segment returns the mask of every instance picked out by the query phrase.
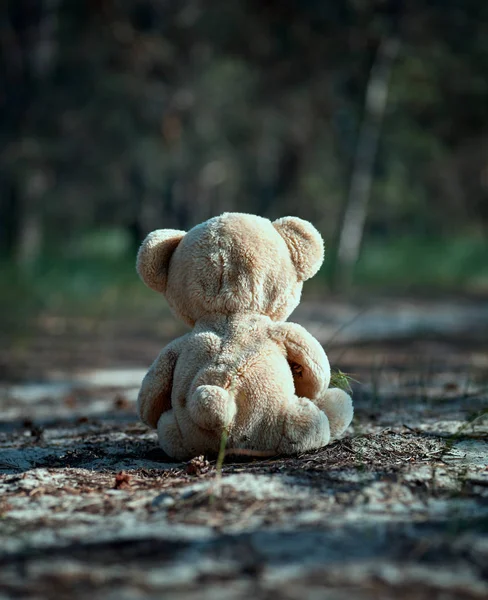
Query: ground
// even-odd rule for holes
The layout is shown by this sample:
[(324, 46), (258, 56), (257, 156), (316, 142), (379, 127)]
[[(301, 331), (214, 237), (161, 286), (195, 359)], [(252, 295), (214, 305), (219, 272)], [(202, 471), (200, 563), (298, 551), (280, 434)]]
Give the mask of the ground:
[(155, 435), (139, 422), (133, 406), (142, 374), (163, 343), (178, 332), (170, 316), (158, 323), (108, 322), (92, 327), (78, 321), (43, 317), (33, 333), (0, 352), (4, 380), (0, 392), (0, 600), (15, 598), (97, 599), (181, 598), (236, 599), (253, 597), (293, 600), (307, 598), (354, 599), (474, 599), (488, 596), (488, 310), (486, 302), (389, 300), (371, 305), (338, 301), (304, 303), (294, 317), (324, 342), (332, 363), (354, 376), (355, 421), (343, 439), (319, 451), (298, 456), (267, 458), (226, 456), (221, 474), (216, 472), (215, 460), (199, 457), (187, 463), (174, 463), (157, 448)]

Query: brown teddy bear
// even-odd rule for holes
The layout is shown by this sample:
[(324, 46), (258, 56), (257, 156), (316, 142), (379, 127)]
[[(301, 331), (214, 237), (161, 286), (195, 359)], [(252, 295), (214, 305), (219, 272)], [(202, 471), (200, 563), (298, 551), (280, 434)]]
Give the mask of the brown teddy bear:
[(227, 448), (261, 451), (271, 454), (299, 452), (322, 447), (342, 434), (351, 422), (353, 411), (351, 397), (338, 388), (329, 389), (330, 366), (323, 348), (302, 326), (284, 321), (299, 303), (303, 283), (317, 272), (323, 261), (323, 241), (319, 233), (309, 222), (293, 217), (286, 217), (273, 222), (257, 216), (238, 213), (226, 213), (196, 226), (188, 232), (162, 229), (150, 233), (141, 246), (137, 259), (137, 271), (146, 285), (164, 295), (174, 313), (193, 328), (191, 332), (175, 340), (164, 348), (143, 380), (138, 400), (139, 415), (145, 423), (157, 429), (161, 447), (169, 456), (180, 459), (218, 451), (224, 428), (228, 434)]

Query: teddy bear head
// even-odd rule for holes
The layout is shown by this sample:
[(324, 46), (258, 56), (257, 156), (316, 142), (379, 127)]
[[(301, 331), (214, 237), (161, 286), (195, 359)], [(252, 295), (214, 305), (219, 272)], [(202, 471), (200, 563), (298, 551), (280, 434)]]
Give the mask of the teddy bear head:
[(196, 226), (188, 232), (168, 229), (156, 230), (149, 234), (140, 248), (137, 259), (138, 273), (147, 286), (165, 295), (173, 312), (191, 326), (198, 320), (206, 316), (245, 313), (259, 313), (276, 320), (285, 320), (299, 303), (303, 282), (317, 272), (323, 261), (323, 241), (318, 231), (308, 222), (295, 217), (286, 217), (273, 222), (261, 217), (240, 213), (225, 213)]

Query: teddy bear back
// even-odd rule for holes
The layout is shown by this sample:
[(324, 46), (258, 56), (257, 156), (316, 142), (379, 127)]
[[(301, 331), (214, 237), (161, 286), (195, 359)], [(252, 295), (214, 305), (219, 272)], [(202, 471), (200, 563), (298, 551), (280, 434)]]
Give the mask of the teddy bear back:
[(303, 282), (318, 271), (323, 260), (323, 242), (319, 233), (309, 222), (290, 216), (273, 222), (261, 217), (240, 213), (225, 213), (196, 226), (187, 233), (171, 230), (159, 230), (150, 234), (141, 247), (138, 258), (138, 271), (145, 283), (165, 295), (174, 313), (193, 326), (197, 320), (214, 315), (230, 315), (242, 313), (258, 313), (276, 320), (285, 320), (299, 303)]

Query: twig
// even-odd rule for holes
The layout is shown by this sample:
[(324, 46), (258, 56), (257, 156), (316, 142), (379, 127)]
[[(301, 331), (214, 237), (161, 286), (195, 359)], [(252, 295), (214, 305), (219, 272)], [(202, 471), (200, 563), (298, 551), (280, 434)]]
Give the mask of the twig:
[(224, 451), (226, 456), (233, 455), (237, 455), (255, 457), (259, 457), (268, 458), (278, 456), (278, 454), (275, 450), (265, 451), (247, 449), (235, 448), (230, 448)]
[(404, 423), (405, 424), (402, 424), (403, 427), (416, 434), (420, 433), (418, 432), (420, 431), (416, 428), (413, 428), (409, 426)]
[(324, 345), (329, 352), (332, 342), (336, 339), (338, 335), (348, 327), (357, 320), (364, 315), (364, 313), (371, 309), (373, 307), (365, 307), (359, 311), (355, 316), (348, 321), (342, 324), (331, 336)]

